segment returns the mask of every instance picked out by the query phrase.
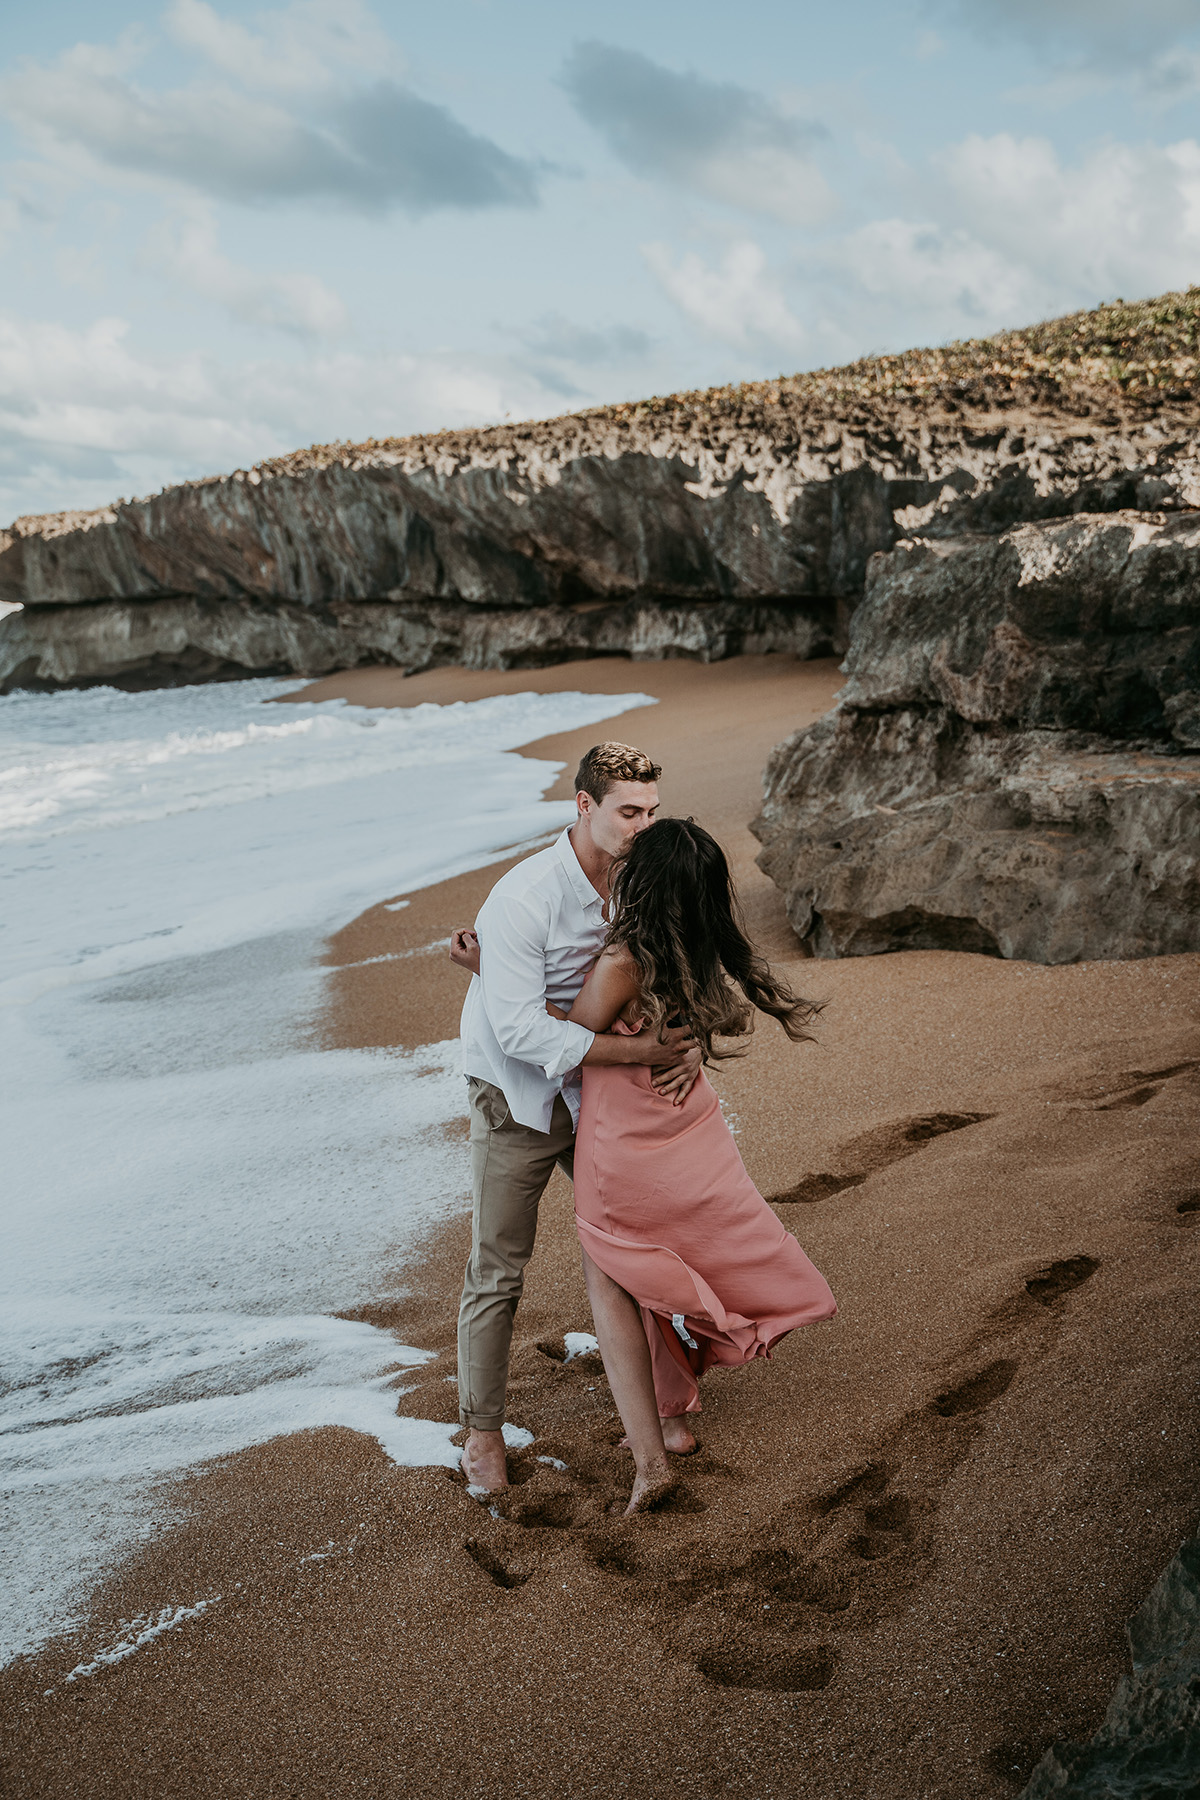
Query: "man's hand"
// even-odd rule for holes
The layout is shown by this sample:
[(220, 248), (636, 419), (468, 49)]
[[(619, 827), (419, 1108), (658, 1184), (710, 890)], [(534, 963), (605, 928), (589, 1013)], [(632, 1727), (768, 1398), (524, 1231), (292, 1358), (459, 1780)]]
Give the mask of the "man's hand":
[(648, 1030), (642, 1030), (637, 1036), (619, 1039), (627, 1048), (627, 1055), (622, 1059), (645, 1065), (649, 1064), (654, 1070), (679, 1067), (687, 1055), (698, 1046), (688, 1026), (664, 1028), (660, 1035), (655, 1035)]
[(480, 954), (479, 941), (475, 930), (467, 928), (457, 928), (451, 932), (449, 955), (451, 962), (475, 975), (480, 974)]
[(693, 1042), (678, 1061), (666, 1066), (653, 1066), (652, 1084), (657, 1092), (676, 1106), (681, 1105), (693, 1087), (702, 1067), (702, 1052), (700, 1046)]
[(702, 1065), (702, 1050), (688, 1027), (667, 1028), (658, 1039), (645, 1032), (637, 1039), (629, 1041), (637, 1044), (642, 1052), (638, 1060), (651, 1065), (654, 1089), (674, 1105), (681, 1105), (694, 1086)]

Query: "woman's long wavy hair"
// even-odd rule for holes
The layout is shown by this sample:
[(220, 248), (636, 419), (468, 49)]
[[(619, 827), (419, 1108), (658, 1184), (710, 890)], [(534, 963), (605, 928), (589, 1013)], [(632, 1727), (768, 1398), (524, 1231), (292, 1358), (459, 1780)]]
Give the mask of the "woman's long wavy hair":
[(625, 947), (639, 973), (642, 1015), (654, 1031), (679, 1014), (703, 1047), (705, 1061), (722, 1059), (739, 1052), (714, 1048), (714, 1037), (742, 1037), (752, 1030), (755, 1008), (773, 1016), (794, 1041), (809, 1040), (820, 1006), (796, 996), (785, 983), (777, 979), (746, 936), (725, 855), (713, 837), (691, 819), (666, 818), (638, 834), (610, 871), (611, 917), (606, 944)]

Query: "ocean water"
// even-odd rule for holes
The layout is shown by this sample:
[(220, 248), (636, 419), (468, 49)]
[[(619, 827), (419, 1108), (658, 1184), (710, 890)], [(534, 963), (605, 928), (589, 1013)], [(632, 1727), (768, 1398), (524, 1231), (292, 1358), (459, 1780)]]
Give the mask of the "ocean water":
[[(466, 1154), (442, 1129), (464, 1109), (456, 1043), (430, 1044), (410, 1054), (317, 1049), (310, 1030), (328, 977), (317, 962), (325, 936), (367, 906), (439, 880), (562, 828), (573, 809), (541, 799), (559, 766), (514, 755), (512, 746), (654, 702), (642, 695), (526, 694), (398, 711), (263, 702), (302, 683), (251, 681), (129, 695), (106, 689), (0, 698), (0, 1502), (6, 1554), (0, 1566), (0, 1657), (31, 1650), (82, 1617), (95, 1579), (168, 1514), (170, 1480), (184, 1469), (288, 1431), (335, 1423), (372, 1433), (398, 1463), (453, 1462), (449, 1426), (395, 1416), (396, 1393), (423, 1353), (334, 1313), (404, 1290), (404, 1268), (430, 1225), (464, 1203)], [(195, 1596), (165, 1594), (163, 1608), (186, 1606)]]

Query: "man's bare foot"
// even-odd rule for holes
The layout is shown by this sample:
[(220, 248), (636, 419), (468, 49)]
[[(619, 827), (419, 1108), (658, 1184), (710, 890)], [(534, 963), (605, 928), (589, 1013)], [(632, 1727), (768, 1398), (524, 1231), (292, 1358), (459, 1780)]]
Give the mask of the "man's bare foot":
[(663, 1502), (678, 1485), (678, 1477), (664, 1464), (655, 1464), (637, 1473), (629, 1502), (625, 1510), (625, 1517), (653, 1510)]
[(506, 1455), (502, 1432), (498, 1430), (482, 1430), (471, 1428), (461, 1454), (461, 1466), (469, 1485), (491, 1492), (508, 1487)]
[[(684, 1415), (660, 1419), (664, 1445), (668, 1453), (679, 1455), (688, 1455), (694, 1453), (699, 1447), (697, 1441), (686, 1424)], [(628, 1436), (623, 1436), (619, 1441), (618, 1447), (631, 1448)]]

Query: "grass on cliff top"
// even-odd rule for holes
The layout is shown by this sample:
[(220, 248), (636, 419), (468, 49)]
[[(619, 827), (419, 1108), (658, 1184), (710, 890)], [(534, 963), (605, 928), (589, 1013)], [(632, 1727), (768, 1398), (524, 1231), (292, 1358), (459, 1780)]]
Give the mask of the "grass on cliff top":
[(780, 411), (846, 417), (875, 402), (937, 404), (952, 410), (1021, 404), (1088, 412), (1096, 403), (1139, 412), (1156, 410), (1163, 402), (1200, 399), (1200, 285), (1138, 302), (1118, 301), (1027, 327), (945, 345), (865, 358), (845, 366), (589, 408), (559, 419), (470, 430), (454, 429), (408, 437), (317, 445), (260, 465), (264, 473), (292, 473), (378, 451), (432, 449), (453, 453), (480, 439), (526, 440), (555, 426), (563, 433), (614, 423), (624, 427), (657, 420), (691, 434), (717, 420), (767, 426)]
[(993, 337), (961, 339), (937, 349), (907, 349), (893, 356), (867, 356), (843, 367), (782, 376), (773, 382), (752, 382), (631, 403), (628, 407), (598, 407), (586, 416), (670, 410), (686, 403), (711, 403), (723, 394), (793, 395), (812, 400), (917, 400), (931, 394), (1005, 383), (1042, 386), (1047, 380), (1061, 387), (1111, 387), (1125, 393), (1160, 391), (1172, 398), (1190, 398), (1200, 377), (1200, 285), (1181, 293), (1164, 293), (1152, 301), (1119, 301), (1012, 331), (997, 331)]
[(1200, 376), (1200, 286), (1133, 303), (1122, 300), (987, 338), (954, 341), (937, 349), (917, 349), (866, 358), (848, 365), (727, 388), (718, 388), (594, 410), (585, 416), (674, 410), (682, 405), (712, 405), (728, 394), (782, 399), (786, 395), (819, 402), (880, 398), (917, 399), (1003, 385), (1012, 387), (1109, 388), (1127, 395), (1160, 391), (1165, 398), (1191, 398)]

